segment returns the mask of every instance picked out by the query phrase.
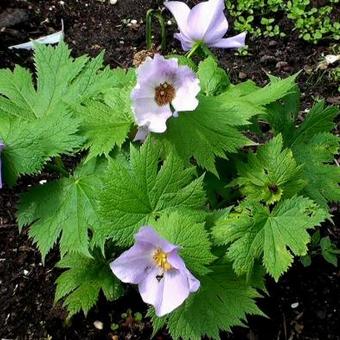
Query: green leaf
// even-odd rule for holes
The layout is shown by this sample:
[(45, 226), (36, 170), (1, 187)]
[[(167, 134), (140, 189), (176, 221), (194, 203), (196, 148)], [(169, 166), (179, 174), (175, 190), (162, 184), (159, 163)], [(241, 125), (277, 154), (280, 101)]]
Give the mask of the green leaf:
[(306, 116), (303, 122), (293, 133), (291, 138), (287, 142), (288, 145), (292, 146), (304, 143), (308, 143), (309, 140), (317, 134), (331, 131), (335, 125), (334, 120), (339, 113), (339, 109), (335, 107), (326, 107), (324, 101), (321, 101), (316, 103)]
[(310, 138), (307, 142), (293, 145), (292, 149), (296, 160), (301, 164), (303, 164), (303, 175), (307, 182), (304, 192), (307, 195), (320, 205), (326, 209), (328, 208), (327, 202), (332, 201), (340, 201), (340, 189), (339, 185), (340, 181), (340, 168), (333, 164), (334, 156), (339, 152), (339, 138), (331, 133), (319, 133)]
[(99, 255), (93, 258), (89, 258), (79, 254), (67, 254), (57, 265), (58, 268), (67, 269), (57, 278), (56, 282), (57, 286), (55, 296), (55, 302), (64, 299), (64, 305), (67, 309), (70, 317), (82, 310), (86, 315), (91, 308), (95, 305), (98, 299), (100, 291), (102, 290), (106, 298), (111, 301), (119, 298), (123, 292), (120, 282), (115, 278), (111, 271), (108, 263)]
[(134, 235), (141, 226), (147, 224), (149, 220), (166, 213), (176, 210), (196, 210), (201, 208), (206, 201), (202, 184), (204, 178), (193, 179), (195, 172), (193, 167), (184, 168), (183, 163), (173, 152), (161, 164), (161, 151), (153, 139), (149, 138), (138, 151), (131, 145), (130, 154), (130, 165), (117, 159), (111, 162), (105, 178), (105, 187), (100, 196), (100, 213), (104, 221), (94, 235), (95, 243), (102, 246), (108, 237), (113, 238), (119, 245), (126, 246), (132, 244)]
[(90, 159), (103, 154), (107, 156), (112, 149), (116, 146), (120, 147), (126, 139), (133, 121), (130, 115), (130, 106), (127, 107), (126, 102), (120, 98), (119, 93), (116, 93), (115, 102), (111, 107), (98, 101), (89, 101), (83, 106), (79, 106), (77, 109), (77, 115), (82, 118), (80, 133), (86, 137), (87, 141), (84, 146), (85, 148), (89, 148), (90, 152), (87, 158)]
[[(303, 121), (296, 129), (295, 119), (296, 111), (288, 122), (284, 119), (282, 120), (287, 122), (283, 124), (275, 123), (280, 118), (270, 119), (270, 123), (274, 125), (275, 133), (282, 133), (284, 138), (284, 145), (291, 148), (294, 157), (298, 164), (303, 166), (303, 177), (306, 179), (307, 183), (303, 193), (311, 198), (322, 207), (327, 208), (328, 201), (340, 201), (340, 189), (339, 184), (340, 180), (340, 168), (334, 165), (334, 155), (338, 154), (339, 146), (339, 138), (329, 132), (335, 127), (334, 120), (340, 112), (337, 107), (326, 107), (324, 101), (315, 104)], [(280, 113), (288, 115), (291, 113), (283, 105), (279, 111), (272, 114), (279, 117)]]
[(276, 101), (284, 97), (293, 92), (296, 85), (295, 80), (299, 74), (296, 74), (281, 80), (272, 77), (270, 78), (271, 82), (267, 85), (265, 87), (261, 88), (254, 92), (243, 97), (244, 101), (249, 101), (256, 105), (267, 105)]
[(4, 176), (7, 183), (13, 185), (18, 177), (23, 174), (34, 174), (41, 170), (46, 161), (55, 156), (62, 154), (69, 154), (80, 148), (84, 139), (76, 134), (79, 125), (78, 121), (65, 112), (57, 116), (44, 119), (40, 118), (35, 120), (9, 119), (0, 120), (0, 137), (4, 142), (6, 146), (3, 152), (4, 161), (3, 164)]
[(99, 219), (97, 215), (97, 197), (102, 188), (101, 171), (96, 165), (95, 160), (79, 167), (75, 172), (73, 176), (35, 187), (21, 195), (17, 216), (19, 227), (21, 228), (26, 225), (30, 225), (30, 229), (29, 234), (37, 245), (43, 257), (43, 259), (59, 238), (61, 257), (67, 253), (80, 253), (86, 256), (90, 256), (88, 249), (89, 239), (88, 230), (97, 227), (99, 223)]
[(200, 340), (204, 335), (213, 339), (220, 339), (219, 331), (230, 331), (232, 326), (243, 325), (243, 320), (245, 320), (247, 314), (262, 315), (261, 311), (257, 307), (254, 299), (260, 297), (256, 290), (250, 286), (242, 279), (235, 276), (231, 267), (226, 265), (220, 265), (211, 267), (212, 273), (200, 278), (201, 286), (198, 292), (191, 295), (182, 306), (177, 309), (168, 316), (161, 318), (156, 317), (151, 309), (148, 314), (152, 317), (153, 326), (159, 329), (166, 324), (171, 336), (175, 339), (192, 340)]
[(238, 275), (251, 273), (255, 259), (262, 258), (264, 266), (269, 274), (277, 281), (280, 276), (289, 268), (293, 260), (293, 255), (299, 256), (303, 256), (307, 254), (307, 245), (310, 241), (310, 237), (307, 230), (319, 224), (329, 217), (328, 213), (319, 207), (309, 199), (300, 196), (296, 196), (280, 202), (272, 211), (256, 202), (244, 202), (239, 206), (228, 216), (223, 218), (213, 227), (212, 234), (217, 245), (229, 245), (227, 253), (228, 258), (233, 261), (233, 268)]
[[(80, 120), (72, 118), (69, 106), (79, 104), (101, 93), (106, 89), (112, 87), (113, 79), (117, 78), (117, 73), (111, 72), (109, 68), (103, 69), (103, 53), (93, 59), (83, 56), (74, 60), (70, 55), (71, 51), (63, 42), (56, 47), (37, 45), (34, 52), (34, 59), (36, 71), (36, 79), (32, 79), (30, 72), (17, 65), (13, 72), (7, 69), (0, 70), (0, 138), (7, 144), (4, 153), (5, 160), (4, 164), (6, 181), (10, 184), (14, 184), (17, 178), (23, 174), (33, 174), (40, 170), (46, 162), (52, 157), (78, 150), (85, 140), (77, 134)], [(31, 160), (26, 159), (31, 156)]]
[(159, 135), (155, 135), (165, 146), (167, 150), (174, 150), (185, 162), (194, 157), (199, 165), (217, 175), (215, 164), (215, 157), (226, 158), (228, 153), (234, 153), (243, 146), (253, 144), (249, 139), (245, 137), (239, 129), (250, 124), (250, 118), (258, 114), (264, 114), (266, 111), (265, 105), (287, 95), (295, 85), (293, 76), (284, 80), (277, 81), (267, 86), (263, 89), (256, 89), (252, 83), (247, 82), (247, 85), (243, 87), (234, 87), (230, 86), (227, 91), (215, 97), (203, 96), (199, 96), (199, 104), (196, 110), (192, 112), (180, 113), (178, 118), (169, 119), (167, 123), (167, 131), (163, 134)]
[(201, 88), (205, 95), (212, 96), (217, 95), (225, 91), (230, 84), (229, 78), (227, 74), (223, 69), (219, 68), (216, 61), (212, 57), (208, 57), (208, 58), (201, 62), (200, 62), (198, 70), (198, 75), (200, 80), (200, 84)]
[(239, 186), (242, 193), (247, 199), (260, 201), (264, 200), (267, 204), (271, 204), (283, 198), (288, 198), (293, 196), (299, 192), (304, 187), (305, 183), (301, 176), (302, 170), (296, 163), (293, 157), (291, 150), (287, 149), (283, 149), (282, 135), (278, 135), (266, 144), (259, 148), (256, 154), (249, 153), (247, 163), (238, 163), (238, 177), (230, 184)]
[(207, 265), (211, 263), (215, 258), (211, 253), (210, 250), (211, 245), (208, 236), (208, 234), (204, 227), (204, 215), (197, 214), (197, 212), (185, 213), (174, 212), (168, 215), (163, 215), (156, 221), (150, 222), (154, 228), (163, 238), (176, 245), (180, 246), (180, 255), (189, 269), (195, 273), (203, 275), (208, 273)]

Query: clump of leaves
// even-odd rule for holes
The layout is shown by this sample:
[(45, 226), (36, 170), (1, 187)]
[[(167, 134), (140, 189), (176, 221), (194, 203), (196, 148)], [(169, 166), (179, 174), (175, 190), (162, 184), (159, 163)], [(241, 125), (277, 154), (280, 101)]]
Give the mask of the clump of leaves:
[[(111, 69), (103, 66), (103, 56), (72, 58), (66, 45), (62, 43), (56, 47), (37, 46), (35, 53), (36, 76), (34, 81), (29, 71), (17, 66), (14, 71), (0, 69), (0, 137), (6, 144), (3, 161), (7, 184), (13, 184), (20, 175), (37, 173), (51, 160), (62, 166), (62, 154), (72, 154), (81, 159), (75, 170), (63, 169), (55, 180), (30, 188), (20, 196), (17, 217), (20, 228), (26, 228), (44, 258), (55, 245), (59, 247), (61, 259), (57, 266), (64, 270), (57, 280), (56, 301), (63, 300), (70, 316), (82, 310), (86, 313), (94, 306), (101, 291), (110, 301), (119, 298), (124, 292), (121, 285), (110, 272), (109, 263), (134, 242), (134, 236), (141, 226), (150, 224), (168, 241), (179, 246), (180, 255), (189, 269), (200, 280), (201, 288), (169, 315), (159, 318), (151, 308), (148, 313), (154, 325), (154, 332), (166, 325), (173, 338), (200, 339), (203, 335), (218, 339), (220, 330), (229, 331), (233, 325), (241, 325), (247, 314), (262, 314), (255, 302), (264, 286), (264, 273), (270, 274), (276, 281), (292, 264), (295, 257), (305, 256), (311, 237), (309, 231), (330, 218), (328, 202), (340, 201), (340, 170), (332, 160), (338, 151), (339, 138), (331, 133), (339, 109), (317, 102), (301, 123), (297, 121), (300, 94), (295, 82), (296, 74), (283, 80), (271, 76), (268, 85), (262, 88), (250, 81), (232, 85), (227, 74), (211, 56), (196, 65), (184, 56), (180, 57), (180, 64), (190, 65), (200, 79), (199, 106), (193, 112), (185, 112), (167, 121), (167, 131), (163, 134), (150, 134), (142, 145), (133, 142), (135, 130), (129, 95), (136, 82), (136, 70)], [(249, 131), (259, 131), (258, 122), (264, 120), (270, 125), (272, 138), (261, 145), (254, 142)], [(321, 249), (326, 260), (335, 263), (336, 251), (325, 238)], [(281, 7), (280, 2), (272, 0), (272, 6)]]

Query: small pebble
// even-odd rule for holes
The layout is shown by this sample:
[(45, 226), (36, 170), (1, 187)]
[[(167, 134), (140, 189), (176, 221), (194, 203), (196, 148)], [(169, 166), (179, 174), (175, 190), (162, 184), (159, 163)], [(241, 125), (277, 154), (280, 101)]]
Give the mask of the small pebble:
[(28, 276), (29, 272), (28, 270), (24, 269), (23, 272), (25, 276)]
[(130, 21), (132, 25), (137, 25), (138, 21), (137, 23), (137, 20), (134, 19)]
[(168, 26), (171, 26), (172, 25), (172, 21), (170, 20), (168, 20), (167, 23)]
[(279, 61), (278, 63), (277, 61), (276, 68), (279, 69), (283, 68), (289, 65), (288, 64), (288, 63), (284, 61)]
[(99, 330), (103, 330), (104, 326), (103, 322), (96, 320), (93, 324), (95, 328)]
[(239, 72), (239, 76), (238, 74), (239, 79), (241, 79), (242, 80), (247, 78), (247, 74), (243, 72)]
[(109, 0), (109, 2), (112, 6), (113, 5), (117, 4), (118, 0)]
[(296, 303), (292, 303), (291, 306), (292, 309), (294, 309), (298, 307), (299, 305), (299, 304), (297, 301)]
[(40, 180), (39, 183), (40, 184), (42, 185), (47, 183), (47, 180)]

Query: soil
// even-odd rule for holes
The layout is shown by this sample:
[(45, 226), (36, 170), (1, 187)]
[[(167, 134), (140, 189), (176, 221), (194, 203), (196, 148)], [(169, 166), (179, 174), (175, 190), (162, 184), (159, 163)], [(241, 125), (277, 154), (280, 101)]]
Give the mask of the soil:
[[(102, 296), (97, 306), (85, 317), (80, 314), (65, 322), (66, 313), (61, 305), (53, 306), (54, 282), (59, 273), (54, 267), (59, 258), (57, 250), (52, 251), (43, 265), (37, 250), (28, 238), (26, 230), (19, 234), (15, 219), (15, 210), (18, 194), (40, 180), (53, 177), (51, 173), (43, 173), (37, 178), (23, 178), (14, 189), (3, 188), (0, 193), (0, 338), (7, 339), (150, 339), (152, 330), (149, 320), (144, 318), (140, 321), (134, 320), (133, 313), (140, 312), (145, 315), (145, 307), (132, 287), (126, 297), (114, 303), (108, 303)], [(65, 25), (65, 39), (72, 48), (75, 56), (83, 54), (96, 55), (102, 48), (106, 50), (105, 61), (113, 67), (131, 67), (134, 52), (145, 48), (145, 32), (144, 19), (147, 9), (160, 7), (163, 1), (149, 0), (120, 0), (114, 5), (107, 1), (83, 0), (2, 0), (0, 4), (0, 67), (13, 67), (15, 63), (32, 68), (31, 52), (8, 50), (8, 46), (60, 30), (62, 18)], [(284, 339), (340, 340), (340, 270), (326, 263), (323, 259), (315, 257), (310, 267), (305, 268), (297, 261), (288, 273), (277, 284), (268, 279), (267, 286), (269, 295), (259, 300), (259, 305), (269, 318), (248, 317), (249, 328), (234, 328), (232, 334), (222, 334), (223, 339)], [(324, 55), (333, 53), (331, 42), (327, 42), (317, 45), (310, 45), (300, 40), (290, 23), (281, 18), (287, 37), (249, 41), (249, 56), (238, 56), (232, 51), (216, 51), (221, 63), (229, 72), (233, 83), (250, 78), (260, 84), (265, 84), (267, 80), (266, 72), (284, 77), (303, 69), (298, 81), (303, 95), (302, 108), (308, 108), (315, 99), (324, 98), (330, 103), (339, 103), (340, 95), (337, 91), (338, 84), (330, 79), (327, 70), (316, 70)], [(322, 228), (323, 235), (328, 235), (340, 246), (340, 232), (335, 226), (328, 224)], [(168, 27), (168, 52), (180, 52), (178, 43), (170, 37), (176, 28), (173, 21)], [(339, 206), (332, 206), (336, 226), (339, 221)], [(170, 339), (164, 329), (156, 339)], [(117, 330), (110, 330), (112, 323), (118, 324)], [(155, 41), (159, 41), (158, 29), (155, 29)], [(199, 1), (187, 1), (191, 6)]]

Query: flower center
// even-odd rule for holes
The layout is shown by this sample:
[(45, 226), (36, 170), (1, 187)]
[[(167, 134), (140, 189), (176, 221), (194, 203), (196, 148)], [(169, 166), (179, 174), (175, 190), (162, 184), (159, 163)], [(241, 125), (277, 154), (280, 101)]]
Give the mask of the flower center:
[(170, 103), (175, 98), (176, 92), (174, 87), (166, 82), (164, 82), (155, 88), (155, 99), (156, 103), (160, 106), (163, 106)]
[(153, 258), (157, 266), (161, 267), (164, 271), (167, 271), (171, 269), (172, 267), (167, 258), (167, 254), (164, 252), (159, 248), (154, 252)]

